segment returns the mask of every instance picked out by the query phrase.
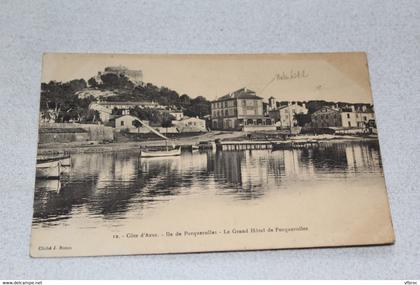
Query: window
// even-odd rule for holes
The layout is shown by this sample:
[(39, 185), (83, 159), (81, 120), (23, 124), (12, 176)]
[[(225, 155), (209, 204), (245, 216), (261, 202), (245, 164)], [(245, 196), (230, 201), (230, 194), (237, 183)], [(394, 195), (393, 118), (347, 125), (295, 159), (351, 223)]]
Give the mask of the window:
[(351, 123), (352, 122), (348, 121), (348, 126), (351, 127)]
[(124, 121), (121, 121), (120, 125), (123, 126), (124, 126)]
[(350, 118), (350, 114), (348, 112), (347, 117), (348, 118)]
[(225, 110), (225, 116), (228, 116), (228, 110)]

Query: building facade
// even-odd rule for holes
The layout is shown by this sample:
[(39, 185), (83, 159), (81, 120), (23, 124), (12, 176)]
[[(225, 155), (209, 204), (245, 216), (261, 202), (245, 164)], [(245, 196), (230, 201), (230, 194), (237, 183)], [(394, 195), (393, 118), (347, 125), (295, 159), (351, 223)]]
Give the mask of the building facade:
[(281, 106), (273, 110), (269, 111), (269, 113), (270, 117), (274, 119), (276, 126), (282, 129), (289, 129), (293, 127), (297, 127), (298, 123), (295, 117), (296, 114), (308, 114), (308, 110), (303, 102), (302, 104), (296, 103), (290, 103), (287, 105)]
[(205, 120), (201, 119), (197, 117), (184, 117), (184, 118), (180, 120), (176, 120), (172, 121), (172, 124), (177, 128), (180, 133), (185, 133), (192, 132), (190, 133), (199, 132), (207, 132), (206, 124)]
[(168, 111), (170, 115), (172, 115), (175, 119), (176, 120), (178, 121), (183, 119), (184, 117), (184, 115), (182, 111), (180, 110), (170, 110)]
[[(141, 122), (148, 125), (150, 123), (147, 121), (140, 121), (137, 117), (130, 115), (123, 115), (116, 118), (115, 119), (115, 124), (114, 126), (117, 131), (125, 130), (127, 129), (130, 131), (134, 130), (138, 131), (140, 130), (137, 130), (135, 121)], [(147, 131), (148, 132), (149, 132), (148, 128)]]
[(265, 117), (263, 113), (263, 102), (262, 98), (257, 96), (255, 92), (246, 88), (243, 88), (221, 97), (216, 100), (211, 102), (211, 115), (212, 129), (225, 130), (241, 130), (247, 127), (249, 128), (253, 126), (264, 126), (273, 127), (273, 121), (270, 117)]
[(312, 126), (315, 128), (341, 127), (342, 126), (341, 113), (338, 109), (336, 109), (329, 107), (324, 106), (312, 114), (311, 117)]
[(311, 116), (312, 126), (315, 128), (326, 128), (330, 127), (341, 128), (366, 128), (370, 122), (375, 120), (373, 110), (368, 108), (364, 108), (356, 109), (353, 107), (345, 108), (341, 108), (324, 107), (314, 112)]

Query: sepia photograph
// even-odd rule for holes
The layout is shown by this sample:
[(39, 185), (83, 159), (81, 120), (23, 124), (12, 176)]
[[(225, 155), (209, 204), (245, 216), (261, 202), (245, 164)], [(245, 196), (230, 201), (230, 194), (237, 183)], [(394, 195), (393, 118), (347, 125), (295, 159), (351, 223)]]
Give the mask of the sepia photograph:
[(366, 54), (362, 52), (342, 53), (252, 54), (98, 54), (44, 53), (39, 105), (39, 122), (30, 255), (36, 257), (119, 255), (227, 251), (393, 244), (395, 240), (384, 177)]

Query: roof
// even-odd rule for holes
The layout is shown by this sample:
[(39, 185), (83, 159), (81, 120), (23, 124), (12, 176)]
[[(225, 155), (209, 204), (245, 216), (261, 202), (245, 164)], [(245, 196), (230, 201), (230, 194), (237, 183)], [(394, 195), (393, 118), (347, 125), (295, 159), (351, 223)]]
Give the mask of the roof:
[(109, 120), (114, 120), (119, 119), (123, 117), (129, 117), (139, 120), (141, 120), (137, 117), (132, 115), (127, 114), (121, 115), (115, 117)]
[(135, 106), (140, 105), (157, 105), (157, 103), (156, 102), (144, 101), (136, 101), (138, 102), (133, 101), (129, 101), (125, 102), (118, 101), (112, 102), (114, 101), (102, 101), (98, 102), (93, 102), (100, 105), (131, 105)]
[(262, 99), (262, 98), (256, 95), (256, 92), (251, 90), (244, 87), (229, 94), (225, 95), (221, 97), (214, 101), (220, 101), (234, 99)]
[(319, 112), (324, 109), (328, 109), (335, 112), (341, 112), (341, 110), (338, 110), (328, 106), (324, 106), (320, 108), (314, 112), (313, 113), (313, 114), (317, 113), (321, 113)]
[(318, 113), (320, 110), (324, 109), (328, 109), (336, 112), (347, 113), (373, 113), (373, 109), (368, 107), (367, 107), (365, 111), (361, 110), (363, 109), (358, 109), (352, 110), (351, 107), (342, 107), (337, 109), (329, 106), (324, 106), (322, 107), (314, 112), (314, 113)]
[(181, 120), (185, 121), (186, 120), (201, 120), (202, 122), (203, 119), (196, 117), (185, 117)]

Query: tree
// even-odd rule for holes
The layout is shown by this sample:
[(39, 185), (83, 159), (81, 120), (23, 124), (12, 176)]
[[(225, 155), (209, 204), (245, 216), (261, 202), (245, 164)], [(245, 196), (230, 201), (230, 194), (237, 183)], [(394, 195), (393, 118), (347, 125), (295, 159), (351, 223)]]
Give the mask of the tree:
[(172, 122), (175, 118), (170, 114), (166, 112), (163, 112), (161, 116), (162, 116), (161, 122), (161, 126), (167, 129), (165, 134), (167, 134), (167, 131), (168, 127), (172, 127)]
[(53, 81), (41, 84), (41, 105), (40, 107), (41, 111), (48, 111), (56, 118), (56, 122), (79, 121), (83, 112), (87, 110), (90, 103), (93, 99), (91, 97), (80, 99), (75, 93), (82, 90), (88, 86), (84, 79), (76, 79), (65, 83)]
[(308, 114), (299, 113), (294, 115), (294, 119), (296, 119), (298, 126), (303, 127), (307, 124), (310, 124), (311, 122), (311, 116), (312, 115)]
[(187, 94), (183, 94), (179, 97), (179, 101), (182, 106), (187, 106), (191, 104), (191, 99)]
[(95, 78), (96, 77), (93, 77), (89, 79), (88, 82), (89, 86), (95, 88), (99, 87), (99, 84)]
[(186, 109), (185, 113), (187, 116), (194, 117), (203, 117), (210, 114), (210, 102), (205, 98), (201, 96), (199, 96), (191, 100), (191, 105), (186, 107)]
[(133, 120), (132, 125), (136, 128), (137, 128), (139, 134), (139, 128), (142, 127), (142, 123), (138, 120)]

